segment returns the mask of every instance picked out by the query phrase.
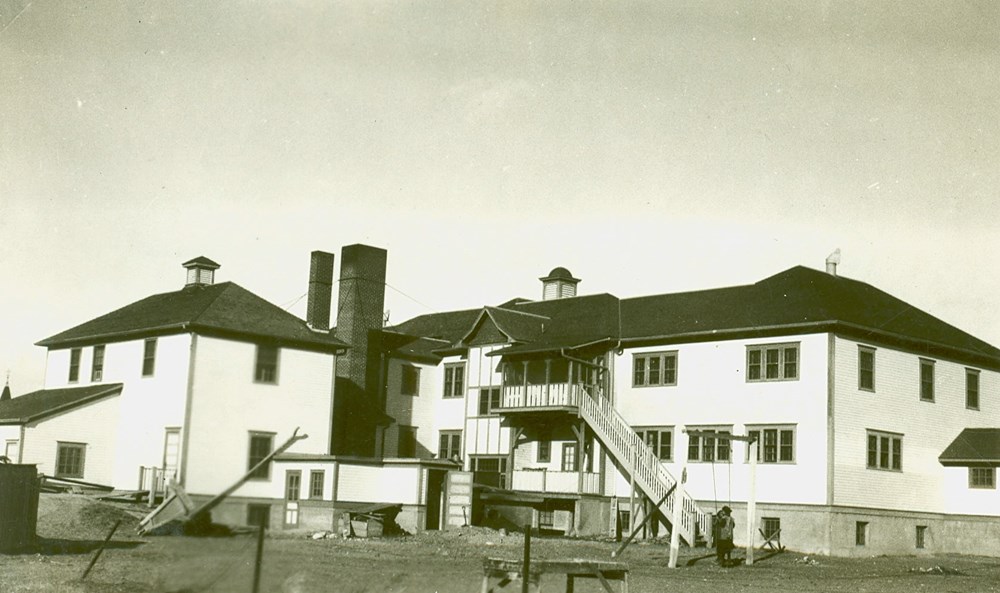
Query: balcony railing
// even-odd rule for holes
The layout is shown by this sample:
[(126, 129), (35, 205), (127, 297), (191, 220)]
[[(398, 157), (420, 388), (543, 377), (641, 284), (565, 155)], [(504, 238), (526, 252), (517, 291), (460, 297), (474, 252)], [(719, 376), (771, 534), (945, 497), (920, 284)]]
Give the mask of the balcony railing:
[(507, 385), (503, 390), (502, 408), (522, 408), (569, 407), (578, 407), (581, 397), (591, 397), (590, 393), (599, 388), (580, 384), (558, 383), (549, 384)]
[(583, 477), (582, 490), (580, 486), (580, 472), (548, 471), (544, 470), (513, 470), (512, 489), (521, 491), (578, 494), (600, 494), (600, 477), (598, 473), (584, 472)]

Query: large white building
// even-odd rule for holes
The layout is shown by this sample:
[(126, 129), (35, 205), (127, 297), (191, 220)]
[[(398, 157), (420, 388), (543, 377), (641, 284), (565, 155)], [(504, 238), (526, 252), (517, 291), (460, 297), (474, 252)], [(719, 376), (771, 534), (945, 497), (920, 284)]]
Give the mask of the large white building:
[[(744, 521), (751, 477), (747, 442), (712, 437), (713, 432), (757, 438), (755, 544), (779, 530), (782, 544), (797, 550), (842, 555), (933, 552), (1000, 553), (1000, 498), (995, 483), (1000, 455), (1000, 350), (866, 283), (838, 276), (832, 264), (825, 273), (797, 266), (752, 285), (624, 299), (605, 294), (577, 296), (575, 277), (560, 267), (542, 279), (542, 301), (515, 299), (493, 307), (421, 316), (386, 331), (395, 345), (389, 352), (387, 413), (397, 420), (386, 432), (385, 453), (458, 455), (483, 487), (477, 514), (491, 510), (514, 521), (581, 534), (610, 532), (666, 493), (684, 470), (688, 477), (679, 533), (694, 542), (711, 528), (707, 515), (728, 504), (739, 522)], [(673, 521), (673, 500), (670, 496), (659, 520)]]
[[(635, 298), (577, 294), (578, 279), (561, 267), (541, 279), (541, 300), (515, 299), (471, 309), (420, 316), (392, 327), (382, 327), (386, 252), (358, 244), (342, 251), (336, 328), (329, 329), (334, 256), (314, 252), (308, 321), (300, 320), (231, 283), (213, 284), (214, 263), (200, 258), (187, 263), (190, 284), (178, 292), (154, 296), (39, 342), (50, 350), (45, 390), (0, 403), (0, 436), (8, 455), (50, 474), (134, 489), (153, 466), (201, 497), (216, 494), (298, 427), (310, 435), (235, 493), (216, 514), (221, 521), (264, 521), (290, 528), (334, 528), (339, 513), (373, 502), (400, 506), (399, 524), (411, 532), (470, 522), (510, 522), (573, 534), (614, 534), (651, 512), (656, 530), (671, 527), (679, 503), (677, 530), (689, 544), (710, 537), (711, 514), (726, 504), (744, 521), (754, 465), (755, 545), (779, 531), (781, 544), (803, 552), (848, 555), (933, 552), (1000, 553), (1000, 501), (995, 470), (1000, 461), (1000, 350), (864, 282), (798, 266), (751, 285)], [(749, 463), (748, 443), (725, 435), (752, 436), (759, 449), (757, 464)], [(670, 493), (680, 475), (688, 475), (682, 489)], [(657, 512), (651, 507), (670, 492)]]

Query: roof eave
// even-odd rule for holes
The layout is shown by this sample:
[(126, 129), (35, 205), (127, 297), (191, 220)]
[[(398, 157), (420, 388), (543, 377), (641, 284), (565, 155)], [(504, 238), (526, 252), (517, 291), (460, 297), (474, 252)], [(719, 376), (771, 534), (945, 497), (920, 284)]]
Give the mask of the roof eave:
[(107, 389), (100, 391), (78, 400), (57, 406), (35, 414), (15, 419), (0, 419), (0, 424), (13, 425), (20, 425), (35, 422), (61, 413), (104, 398), (116, 395), (120, 395), (124, 385), (120, 383), (110, 384)]

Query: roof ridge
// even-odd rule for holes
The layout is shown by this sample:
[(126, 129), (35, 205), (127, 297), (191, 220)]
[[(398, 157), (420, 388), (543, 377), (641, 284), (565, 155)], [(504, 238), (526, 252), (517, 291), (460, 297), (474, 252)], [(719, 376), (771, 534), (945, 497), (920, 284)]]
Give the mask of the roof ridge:
[(482, 307), (488, 310), (492, 309), (506, 312), (519, 315), (523, 315), (540, 318), (540, 319), (551, 320), (551, 317), (534, 313), (531, 313), (523, 311), (518, 311), (495, 306), (487, 306)]

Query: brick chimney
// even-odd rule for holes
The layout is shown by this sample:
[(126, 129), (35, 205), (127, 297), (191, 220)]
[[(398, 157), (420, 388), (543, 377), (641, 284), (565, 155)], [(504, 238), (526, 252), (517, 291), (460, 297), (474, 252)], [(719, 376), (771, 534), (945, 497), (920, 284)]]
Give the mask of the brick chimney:
[(341, 253), (341, 268), (338, 295), (336, 336), (349, 344), (350, 348), (337, 361), (333, 432), (331, 448), (333, 454), (374, 455), (376, 427), (384, 415), (380, 392), (381, 348), (379, 333), (383, 324), (387, 252), (383, 249), (360, 244), (343, 247)]
[(319, 331), (328, 331), (330, 327), (330, 318), (333, 280), (334, 255), (323, 251), (313, 251), (311, 256), (306, 319), (309, 326), (313, 329)]

